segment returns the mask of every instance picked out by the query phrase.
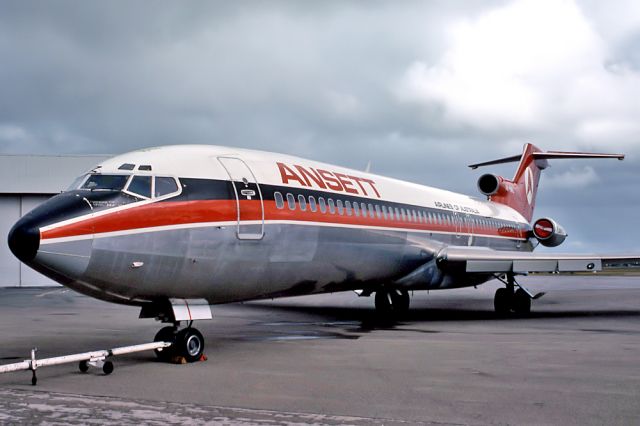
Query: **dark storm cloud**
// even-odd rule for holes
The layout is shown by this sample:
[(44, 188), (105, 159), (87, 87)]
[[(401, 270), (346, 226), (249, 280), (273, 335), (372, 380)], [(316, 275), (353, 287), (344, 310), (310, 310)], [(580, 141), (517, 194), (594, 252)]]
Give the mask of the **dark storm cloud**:
[[(468, 4), (453, 2), (167, 2), (34, 2), (10, 1), (0, 3), (0, 153), (117, 153), (147, 146), (181, 143), (208, 143), (278, 151), (358, 168), (372, 162), (374, 172), (473, 194), (479, 174), (466, 170), (465, 164), (519, 152), (524, 141), (533, 141), (547, 149), (585, 149), (625, 151), (631, 155), (626, 163), (588, 163), (593, 171), (584, 173), (584, 165), (556, 163), (546, 174), (552, 183), (540, 198), (539, 213), (550, 212), (570, 219), (569, 230), (596, 227), (596, 221), (588, 211), (598, 199), (599, 214), (616, 219), (611, 232), (622, 233), (621, 249), (640, 248), (636, 236), (621, 228), (640, 207), (637, 193), (640, 147), (634, 137), (636, 73), (633, 68), (638, 25), (628, 18), (622, 26), (616, 16), (625, 15), (622, 4), (604, 9), (598, 2), (526, 2), (491, 1)], [(502, 61), (506, 56), (519, 57), (506, 46), (478, 46), (478, 53), (496, 67), (487, 69), (489, 77), (506, 68), (503, 80), (489, 81), (468, 51), (474, 40), (492, 39), (482, 32), (519, 19), (518, 10), (556, 7), (569, 25), (567, 32), (581, 35), (577, 67), (567, 74), (563, 62), (539, 70), (542, 84), (528, 77), (505, 89), (502, 84), (533, 68), (525, 59), (520, 68), (508, 69), (515, 61)], [(509, 98), (510, 87), (533, 94), (532, 108), (520, 109), (526, 99)], [(494, 84), (496, 90), (486, 97), (455, 89), (469, 83), (473, 90)], [(586, 247), (607, 239), (601, 233), (580, 236)], [(510, 38), (536, 46), (537, 40), (498, 33), (499, 39)], [(553, 178), (569, 171), (568, 185), (558, 187)], [(563, 80), (585, 81), (584, 86), (571, 86)], [(579, 94), (594, 89), (593, 100)], [(583, 187), (580, 176), (594, 181)], [(510, 176), (514, 168), (498, 169)], [(609, 99), (596, 93), (613, 93)]]

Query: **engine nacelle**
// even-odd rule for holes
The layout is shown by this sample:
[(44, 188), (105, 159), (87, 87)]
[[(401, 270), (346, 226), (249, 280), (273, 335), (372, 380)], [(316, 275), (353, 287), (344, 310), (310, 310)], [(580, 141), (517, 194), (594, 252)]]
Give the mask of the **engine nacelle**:
[(563, 228), (553, 220), (549, 218), (540, 218), (533, 223), (533, 233), (536, 238), (543, 245), (547, 247), (556, 247), (563, 243), (567, 236), (567, 234)]
[(479, 190), (482, 194), (486, 196), (490, 196), (499, 193), (503, 180), (501, 177), (491, 174), (483, 174), (478, 180), (477, 185)]

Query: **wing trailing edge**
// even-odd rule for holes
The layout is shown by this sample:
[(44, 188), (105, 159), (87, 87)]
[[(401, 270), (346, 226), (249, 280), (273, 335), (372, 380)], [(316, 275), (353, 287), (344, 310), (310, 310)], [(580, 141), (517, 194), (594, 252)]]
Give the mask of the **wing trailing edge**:
[(640, 257), (629, 255), (614, 256), (610, 255), (586, 254), (564, 254), (550, 255), (538, 253), (510, 251), (499, 251), (490, 249), (478, 248), (449, 247), (439, 255), (437, 262), (438, 266), (445, 271), (483, 274), (512, 272), (517, 274), (536, 273), (571, 273), (582, 272), (605, 273), (625, 272), (640, 275)]

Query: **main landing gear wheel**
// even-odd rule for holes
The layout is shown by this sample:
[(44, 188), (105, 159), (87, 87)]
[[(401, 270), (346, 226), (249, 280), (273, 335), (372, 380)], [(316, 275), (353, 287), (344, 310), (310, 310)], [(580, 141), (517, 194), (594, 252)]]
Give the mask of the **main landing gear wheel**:
[(522, 289), (518, 289), (514, 294), (513, 299), (513, 305), (512, 309), (516, 314), (525, 315), (530, 313), (531, 309), (531, 299), (529, 295)]
[(506, 288), (498, 288), (495, 294), (494, 301), (494, 308), (496, 313), (500, 315), (505, 315), (509, 313), (511, 309), (512, 301), (512, 293)]
[(531, 309), (531, 297), (523, 290), (519, 288), (514, 292), (512, 287), (508, 287), (504, 288), (500, 288), (495, 292), (494, 303), (495, 312), (500, 315), (506, 315), (512, 312), (519, 315), (526, 315), (530, 313)]
[(397, 289), (381, 289), (376, 292), (375, 299), (375, 307), (377, 312), (385, 316), (397, 316), (406, 314), (408, 312), (410, 304), (410, 299), (408, 291)]

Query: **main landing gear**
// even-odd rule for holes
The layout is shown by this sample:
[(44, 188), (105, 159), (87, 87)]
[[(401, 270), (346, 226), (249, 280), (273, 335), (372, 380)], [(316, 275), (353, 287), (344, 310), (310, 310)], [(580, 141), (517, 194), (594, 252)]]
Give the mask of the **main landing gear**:
[(177, 325), (162, 328), (155, 336), (154, 341), (159, 341), (172, 342), (171, 346), (160, 351), (155, 349), (156, 356), (162, 361), (169, 362), (178, 357), (182, 357), (189, 363), (195, 362), (201, 359), (203, 355), (205, 346), (204, 339), (201, 333), (190, 325), (186, 328), (179, 331)]
[(410, 304), (410, 297), (408, 291), (395, 288), (384, 288), (384, 287), (375, 292), (375, 307), (377, 312), (383, 316), (393, 318), (404, 315), (408, 312)]
[[(501, 282), (505, 283), (506, 287), (497, 289), (494, 299), (494, 306), (495, 312), (501, 315), (506, 315), (512, 312), (519, 315), (525, 315), (530, 313), (531, 309), (531, 301), (539, 298), (545, 294), (543, 293), (539, 293), (534, 296), (525, 288), (516, 282), (513, 274), (509, 273), (506, 281), (502, 279), (498, 278)], [(515, 289), (516, 285), (519, 289)]]

